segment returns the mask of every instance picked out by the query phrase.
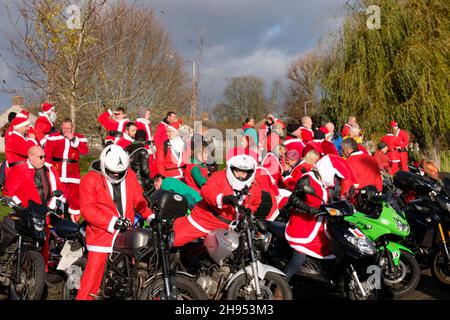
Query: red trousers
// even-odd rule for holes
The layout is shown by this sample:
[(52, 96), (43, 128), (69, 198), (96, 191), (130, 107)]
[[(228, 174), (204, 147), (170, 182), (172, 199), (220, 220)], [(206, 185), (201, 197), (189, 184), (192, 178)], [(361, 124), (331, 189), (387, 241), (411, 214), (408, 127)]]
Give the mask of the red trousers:
[(409, 171), (408, 166), (408, 152), (399, 152), (400, 158), (400, 166), (402, 171)]
[(79, 192), (79, 184), (73, 183), (61, 183), (61, 188), (69, 208), (69, 213), (72, 215), (80, 215)]
[(89, 250), (87, 264), (84, 272), (81, 279), (80, 284), (80, 288), (77, 294), (76, 300), (95, 300), (91, 295), (92, 294), (97, 296), (101, 285), (107, 260), (109, 253), (102, 253), (90, 251)]
[(399, 171), (399, 166), (400, 162), (395, 162), (389, 161), (390, 166), (391, 170), (391, 174), (393, 175), (397, 172)]

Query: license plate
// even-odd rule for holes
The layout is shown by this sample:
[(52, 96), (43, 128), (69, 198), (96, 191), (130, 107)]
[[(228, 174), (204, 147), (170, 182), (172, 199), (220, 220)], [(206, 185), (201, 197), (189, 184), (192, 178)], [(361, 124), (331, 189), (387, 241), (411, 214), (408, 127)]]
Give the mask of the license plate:
[(83, 249), (81, 246), (78, 250), (74, 251), (71, 250), (71, 246), (73, 242), (74, 241), (66, 241), (63, 248), (60, 253), (61, 257), (60, 261), (57, 267), (57, 270), (65, 270), (68, 268), (83, 255)]

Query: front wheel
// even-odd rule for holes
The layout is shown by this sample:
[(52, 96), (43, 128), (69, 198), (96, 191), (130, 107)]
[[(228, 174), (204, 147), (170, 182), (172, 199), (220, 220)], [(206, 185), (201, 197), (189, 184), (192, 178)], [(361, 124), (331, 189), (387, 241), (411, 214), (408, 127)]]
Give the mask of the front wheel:
[[(260, 300), (293, 300), (292, 291), (286, 278), (278, 274), (271, 272), (267, 272), (264, 277), (264, 279), (260, 279), (261, 296)], [(252, 277), (244, 273), (237, 277), (230, 286), (227, 291), (226, 298), (228, 300), (254, 300), (258, 299), (254, 285), (254, 281)]]
[(44, 259), (40, 253), (36, 251), (26, 251), (22, 262), (19, 277), (11, 287), (11, 298), (15, 300), (37, 300), (41, 299), (46, 281), (46, 276)]
[(384, 284), (386, 285), (386, 289), (395, 297), (401, 297), (406, 295), (415, 290), (420, 280), (421, 269), (415, 257), (410, 253), (402, 250), (400, 254), (400, 258), (399, 265), (395, 268), (394, 272), (390, 272), (389, 268), (388, 263), (382, 263), (380, 266), (382, 270), (384, 279)]
[(439, 285), (446, 288), (450, 288), (450, 262), (446, 259), (445, 255), (447, 255), (442, 251), (444, 250), (439, 250), (434, 256), (432, 260), (433, 261), (431, 269), (432, 275)]
[[(173, 279), (176, 290), (176, 300), (207, 300), (206, 294), (202, 288), (193, 280), (185, 276), (177, 274)], [(165, 290), (164, 281), (162, 277), (158, 277), (151, 281), (146, 285), (141, 294), (138, 298), (141, 300), (162, 300), (166, 298)]]

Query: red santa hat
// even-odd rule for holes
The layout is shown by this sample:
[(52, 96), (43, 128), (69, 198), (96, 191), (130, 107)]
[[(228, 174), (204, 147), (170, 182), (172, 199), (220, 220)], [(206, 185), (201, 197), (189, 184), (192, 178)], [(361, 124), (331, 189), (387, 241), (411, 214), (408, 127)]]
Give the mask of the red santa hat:
[(12, 122), (13, 129), (16, 130), (22, 127), (29, 126), (31, 125), (31, 123), (27, 118), (21, 117), (17, 117), (16, 115), (16, 117)]
[(318, 130), (322, 131), (325, 135), (328, 135), (329, 134), (329, 130), (324, 126), (323, 126)]
[(390, 122), (390, 127), (394, 128), (398, 128), (398, 123), (394, 120)]
[(16, 114), (16, 117), (28, 119), (29, 117), (29, 112), (25, 110), (21, 110), (20, 112)]
[(180, 128), (181, 121), (179, 120), (176, 121), (172, 123), (167, 126), (168, 128), (173, 130), (176, 131)]
[(49, 113), (49, 112), (54, 110), (54, 106), (51, 104), (47, 102), (44, 102), (42, 105), (42, 109), (44, 113)]

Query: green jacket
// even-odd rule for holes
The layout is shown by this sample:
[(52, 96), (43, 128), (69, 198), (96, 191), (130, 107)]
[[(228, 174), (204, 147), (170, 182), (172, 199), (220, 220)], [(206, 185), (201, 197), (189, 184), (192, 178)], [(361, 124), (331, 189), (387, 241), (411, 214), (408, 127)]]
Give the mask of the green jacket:
[(170, 177), (163, 179), (163, 181), (161, 187), (161, 189), (175, 192), (185, 197), (187, 197), (186, 198), (188, 202), (189, 208), (191, 208), (198, 202), (199, 202), (202, 198), (199, 193), (180, 180)]

